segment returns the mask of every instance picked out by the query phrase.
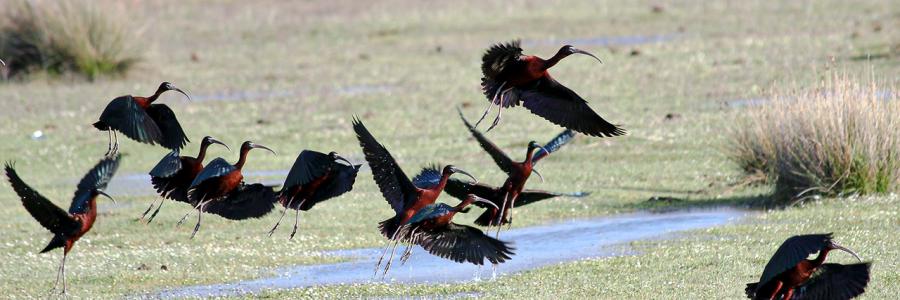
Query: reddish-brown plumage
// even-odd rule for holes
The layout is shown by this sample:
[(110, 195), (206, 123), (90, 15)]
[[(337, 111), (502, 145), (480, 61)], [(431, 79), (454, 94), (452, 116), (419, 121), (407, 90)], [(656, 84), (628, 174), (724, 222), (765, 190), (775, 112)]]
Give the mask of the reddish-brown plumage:
[[(300, 201), (311, 198), (323, 184), (331, 180), (334, 174), (330, 170), (322, 176), (317, 178), (305, 185), (297, 185), (292, 187), (285, 192), (282, 193), (278, 200), (283, 206), (287, 206), (292, 199), (299, 200), (289, 204), (296, 209), (301, 209)], [(302, 206), (310, 207), (312, 205), (304, 203)]]
[(794, 267), (782, 273), (773, 280), (762, 287), (758, 293), (766, 299), (775, 299), (779, 295), (783, 295), (782, 300), (790, 300), (795, 289), (809, 280), (818, 267), (823, 264), (828, 254), (832, 249), (831, 247), (825, 247), (814, 260), (802, 260)]
[(428, 189), (417, 188), (417, 198), (415, 202), (405, 209), (400, 220), (399, 224), (405, 223), (418, 211), (428, 205), (434, 204), (442, 192), (449, 178), (452, 173), (450, 168), (445, 167), (442, 172), (440, 183)]
[(68, 254), (74, 245), (74, 243), (78, 240), (91, 229), (93, 225), (96, 220), (97, 215), (96, 196), (93, 196), (88, 202), (88, 210), (84, 213), (77, 213), (73, 214), (74, 219), (81, 222), (81, 227), (78, 232), (74, 235), (68, 238), (65, 242), (64, 250), (64, 254)]
[[(501, 189), (506, 192), (508, 201), (507, 205), (501, 205), (503, 212), (503, 223), (507, 219), (511, 208), (514, 207), (515, 201), (523, 190), (533, 170), (533, 162), (534, 152), (537, 148), (529, 147), (524, 162), (512, 162), (512, 170), (503, 185)], [(495, 220), (499, 213), (498, 209), (491, 208), (493, 217)]]

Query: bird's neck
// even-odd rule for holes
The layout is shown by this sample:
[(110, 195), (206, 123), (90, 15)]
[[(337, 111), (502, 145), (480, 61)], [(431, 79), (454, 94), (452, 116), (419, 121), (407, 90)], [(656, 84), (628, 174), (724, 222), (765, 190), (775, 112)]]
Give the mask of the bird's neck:
[(537, 148), (529, 148), (527, 151), (525, 161), (524, 159), (523, 164), (527, 165), (531, 165), (533, 163), (534, 153)]
[(235, 167), (239, 170), (241, 170), (245, 163), (247, 158), (248, 152), (249, 154), (249, 148), (248, 150), (242, 151), (241, 151), (239, 160), (235, 165)]
[(546, 70), (554, 66), (560, 61), (564, 58), (568, 56), (567, 54), (561, 51), (560, 51), (552, 57), (548, 59), (543, 61), (542, 70)]
[(453, 208), (451, 211), (453, 213), (459, 212), (466, 208), (466, 207), (470, 205), (475, 201), (468, 199), (465, 200)]
[(821, 266), (824, 262), (828, 254), (832, 249), (830, 248), (824, 248), (824, 249), (820, 251), (819, 255), (814, 259), (811, 262), (814, 267), (816, 267)]
[(204, 160), (207, 149), (209, 145), (210, 144), (202, 143), (199, 152), (197, 156), (197, 160), (202, 163), (203, 159)]

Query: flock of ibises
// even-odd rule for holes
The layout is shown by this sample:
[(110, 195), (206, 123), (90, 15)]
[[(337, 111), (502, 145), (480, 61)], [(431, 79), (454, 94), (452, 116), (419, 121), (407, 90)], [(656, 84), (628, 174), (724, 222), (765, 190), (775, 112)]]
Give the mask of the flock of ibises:
[[(463, 123), (481, 146), (508, 177), (500, 187), (478, 183), (474, 176), (452, 165), (426, 167), (412, 178), (407, 176), (385, 146), (381, 144), (356, 116), (352, 125), (376, 184), (395, 213), (393, 217), (378, 223), (380, 232), (389, 242), (375, 268), (376, 276), (389, 252), (382, 274), (387, 274), (399, 244), (407, 245), (398, 258), (404, 263), (416, 245), (434, 255), (458, 262), (482, 265), (485, 260), (496, 266), (512, 258), (515, 248), (499, 238), (500, 228), (512, 222), (512, 208), (559, 196), (581, 197), (587, 193), (562, 193), (525, 189), (525, 184), (533, 172), (544, 179), (533, 166), (575, 137), (576, 132), (595, 137), (611, 137), (626, 134), (623, 129), (606, 121), (590, 108), (583, 98), (551, 77), (547, 70), (571, 54), (582, 54), (601, 60), (588, 52), (566, 45), (549, 59), (523, 54), (519, 40), (491, 46), (482, 57), (482, 90), (490, 104), (474, 126), (459, 112)], [(276, 152), (263, 145), (249, 141), (242, 143), (237, 161), (233, 164), (220, 157), (204, 165), (207, 148), (214, 144), (229, 147), (211, 136), (203, 137), (197, 157), (183, 156), (180, 151), (189, 141), (175, 114), (167, 105), (153, 103), (166, 91), (180, 92), (190, 99), (188, 94), (168, 82), (163, 82), (152, 96), (144, 97), (127, 95), (112, 99), (93, 126), (109, 135), (109, 146), (104, 158), (80, 180), (68, 212), (60, 208), (31, 188), (19, 177), (12, 162), (5, 164), (6, 175), (25, 208), (53, 237), (41, 253), (63, 247), (63, 254), (53, 291), (62, 283), (61, 295), (66, 293), (65, 259), (75, 242), (91, 229), (97, 217), (96, 199), (101, 195), (113, 199), (104, 191), (121, 161), (117, 132), (139, 142), (171, 149), (150, 172), (152, 184), (161, 197), (140, 216), (142, 221), (156, 207), (146, 222), (151, 222), (167, 199), (190, 204), (198, 212), (191, 238), (199, 231), (202, 217), (206, 213), (233, 220), (259, 218), (271, 212), (277, 203), (284, 207), (277, 222), (267, 235), (273, 235), (289, 208), (296, 211), (291, 239), (297, 231), (300, 211), (309, 211), (316, 204), (351, 191), (360, 167), (334, 152), (326, 153), (303, 149), (295, 161), (279, 191), (272, 186), (244, 183), (242, 172), (252, 148)], [(746, 285), (745, 294), (752, 299), (847, 299), (863, 294), (869, 280), (870, 262), (847, 265), (823, 262), (831, 250), (843, 250), (862, 261), (857, 254), (834, 241), (830, 233), (793, 236), (781, 245), (765, 267), (759, 281)], [(499, 111), (486, 133), (499, 124), (503, 110), (521, 105), (538, 116), (567, 129), (544, 145), (530, 141), (523, 161), (515, 161), (476, 128), (496, 105)], [(475, 221), (475, 225), (498, 230), (493, 238), (477, 227), (452, 222), (455, 214), (469, 212), (471, 204), (486, 209)], [(462, 201), (454, 206), (435, 202), (443, 191)], [(470, 180), (451, 178), (454, 173), (466, 175)], [(189, 213), (179, 221), (179, 225), (187, 219)]]

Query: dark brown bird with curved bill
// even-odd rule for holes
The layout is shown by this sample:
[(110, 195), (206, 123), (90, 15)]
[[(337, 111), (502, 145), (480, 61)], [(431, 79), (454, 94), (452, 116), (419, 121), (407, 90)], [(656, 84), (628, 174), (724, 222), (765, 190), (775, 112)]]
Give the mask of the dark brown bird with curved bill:
[[(543, 176), (533, 167), (541, 160), (559, 149), (573, 139), (576, 133), (571, 130), (566, 130), (556, 136), (543, 146), (534, 141), (529, 142), (524, 160), (520, 162), (513, 161), (506, 153), (469, 123), (460, 110), (459, 112), (460, 118), (484, 151), (488, 153), (500, 169), (504, 171), (508, 176), (503, 185), (498, 189), (494, 189), (488, 186), (476, 186), (471, 184), (464, 186), (454, 185), (454, 191), (453, 196), (462, 200), (470, 193), (474, 193), (499, 205), (499, 210), (491, 209), (487, 210), (491, 215), (488, 226), (505, 224), (511, 220), (511, 211), (524, 190), (524, 187), (532, 172), (536, 173), (543, 182)], [(534, 191), (528, 191), (528, 203), (554, 196), (546, 192)]]
[[(850, 299), (856, 297), (864, 292), (870, 278), (869, 270), (871, 266), (870, 262), (846, 265), (831, 263), (824, 263), (827, 255), (833, 250), (840, 250), (849, 253), (861, 262), (861, 258), (853, 251), (836, 243), (832, 238), (832, 233), (794, 236), (784, 241), (767, 264), (759, 281), (747, 284), (745, 291), (748, 298), (753, 299), (780, 299), (784, 300), (799, 299)], [(819, 253), (814, 259), (808, 259), (809, 255)]]
[[(276, 199), (273, 187), (260, 184), (244, 184), (242, 170), (246, 162), (249, 151), (256, 148), (268, 150), (275, 155), (275, 151), (267, 147), (247, 140), (241, 147), (238, 162), (233, 165), (222, 158), (216, 158), (206, 165), (191, 183), (188, 192), (188, 197), (198, 213), (198, 219), (191, 236), (192, 239), (199, 229), (203, 212), (212, 213), (231, 220), (242, 220), (250, 218), (259, 218), (273, 210)], [(190, 213), (179, 221), (178, 225), (182, 224)]]
[[(503, 197), (508, 193), (502, 188), (480, 183), (474, 184), (455, 179), (450, 179), (445, 188), (445, 192), (455, 198), (462, 200), (466, 198), (468, 194), (474, 194), (489, 201), (495, 205), (483, 205), (479, 203), (474, 203), (474, 205), (486, 209), (474, 222), (476, 225), (489, 227), (494, 226), (505, 225), (509, 223), (509, 219), (506, 216), (498, 221), (499, 213), (499, 206), (503, 206)], [(537, 202), (558, 197), (563, 197), (582, 198), (591, 194), (588, 192), (558, 192), (530, 189), (525, 189), (517, 195), (515, 202), (516, 207), (520, 207)], [(503, 215), (509, 216), (509, 207)]]
[(6, 174), (11, 185), (20, 198), (26, 210), (44, 227), (54, 234), (50, 242), (40, 253), (44, 253), (59, 248), (63, 248), (63, 257), (57, 272), (57, 279), (53, 291), (58, 287), (61, 279), (63, 287), (60, 294), (66, 295), (67, 285), (65, 274), (65, 264), (67, 255), (73, 247), (75, 242), (91, 229), (97, 218), (97, 206), (96, 199), (100, 194), (113, 200), (104, 190), (116, 171), (120, 161), (120, 156), (111, 157), (106, 157), (91, 169), (78, 183), (71, 205), (67, 211), (57, 206), (26, 184), (18, 175), (12, 163), (7, 163), (5, 167)]
[(166, 91), (174, 90), (184, 95), (190, 100), (189, 95), (169, 82), (162, 82), (153, 95), (146, 97), (127, 95), (115, 98), (106, 106), (99, 119), (93, 126), (99, 130), (108, 132), (109, 138), (109, 147), (106, 155), (116, 153), (119, 145), (116, 132), (120, 132), (129, 138), (142, 143), (153, 145), (158, 144), (165, 148), (176, 150), (183, 148), (189, 140), (177, 119), (174, 112), (165, 104), (152, 104)]
[(285, 208), (278, 221), (269, 232), (269, 237), (273, 234), (282, 220), (287, 210), (292, 209), (296, 211), (294, 226), (289, 239), (293, 239), (298, 227), (300, 211), (308, 211), (316, 204), (349, 192), (352, 188), (361, 165), (355, 165), (335, 152), (327, 154), (309, 150), (303, 150), (298, 156), (287, 177), (278, 196), (278, 202)]
[[(213, 144), (218, 144), (223, 146), (230, 151), (230, 148), (224, 143), (210, 136), (206, 136), (202, 140), (199, 151), (196, 157), (184, 156), (179, 156), (180, 150), (174, 150), (162, 158), (154, 168), (150, 171), (151, 181), (154, 188), (161, 197), (158, 205), (146, 223), (149, 223), (155, 218), (166, 199), (170, 199), (178, 202), (191, 203), (187, 194), (191, 184), (196, 177), (204, 168), (203, 162), (205, 158), (208, 147)], [(142, 221), (154, 206), (156, 201), (155, 199), (140, 218)]]
[[(453, 174), (458, 173), (468, 176), (477, 181), (472, 175), (465, 171), (450, 165), (445, 166), (442, 170), (440, 178), (435, 184), (421, 187), (415, 185), (407, 176), (387, 149), (375, 139), (365, 126), (358, 118), (354, 117), (353, 122), (353, 127), (370, 168), (372, 169), (373, 177), (383, 196), (394, 210), (395, 216), (379, 223), (380, 232), (391, 241), (395, 241), (399, 227), (413, 216), (417, 211), (426, 206), (434, 203), (443, 190), (449, 177)], [(375, 268), (376, 274), (386, 253), (383, 253)]]
[[(443, 203), (435, 204), (430, 204), (417, 211), (411, 218), (401, 225), (400, 234), (402, 238), (396, 239), (394, 247), (401, 241), (408, 241), (409, 244), (401, 257), (401, 262), (405, 263), (411, 255), (412, 245), (417, 244), (431, 254), (460, 263), (468, 262), (477, 265), (483, 265), (485, 260), (495, 265), (502, 263), (511, 258), (515, 249), (511, 247), (509, 243), (490, 237), (477, 228), (452, 222), (453, 217), (460, 212), (468, 212), (468, 206), (474, 203), (493, 207), (494, 203), (470, 194), (466, 199), (456, 206), (451, 206)], [(390, 259), (384, 270), (385, 275), (390, 269)]]
[(573, 54), (583, 54), (601, 60), (592, 54), (568, 45), (561, 47), (555, 55), (547, 60), (533, 55), (523, 55), (519, 40), (498, 44), (491, 46), (482, 57), (482, 90), (490, 104), (476, 124), (476, 127), (496, 104), (498, 113), (488, 131), (498, 125), (502, 116), (502, 109), (523, 105), (529, 111), (555, 124), (590, 136), (607, 137), (617, 136), (625, 134), (625, 130), (608, 122), (594, 112), (583, 98), (551, 77), (548, 70), (561, 60)]

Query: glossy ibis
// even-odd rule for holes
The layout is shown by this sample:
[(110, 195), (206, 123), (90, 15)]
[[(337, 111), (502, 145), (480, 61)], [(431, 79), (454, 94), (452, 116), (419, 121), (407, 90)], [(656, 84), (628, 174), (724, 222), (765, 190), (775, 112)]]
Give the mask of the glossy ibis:
[[(532, 172), (536, 173), (543, 181), (541, 174), (534, 168), (535, 164), (573, 139), (576, 134), (571, 130), (565, 130), (543, 146), (534, 141), (529, 142), (524, 160), (520, 162), (513, 161), (507, 154), (469, 123), (460, 110), (459, 114), (462, 121), (479, 144), (491, 157), (494, 161), (509, 177), (499, 189), (500, 194), (494, 195), (485, 188), (478, 195), (500, 205), (499, 211), (490, 209), (486, 212), (491, 214), (491, 222), (488, 222), (488, 226), (508, 223), (511, 218), (510, 213), (520, 195), (523, 191), (524, 187)], [(532, 202), (543, 198), (557, 196), (544, 192), (536, 193), (531, 190), (527, 202)], [(454, 196), (462, 200), (469, 191), (461, 190), (455, 185)]]
[(120, 162), (120, 156), (106, 157), (91, 169), (79, 182), (71, 204), (67, 212), (54, 204), (29, 186), (19, 177), (12, 163), (7, 163), (5, 167), (6, 174), (13, 188), (20, 198), (26, 210), (44, 227), (54, 234), (50, 242), (40, 253), (44, 253), (59, 248), (63, 247), (63, 257), (57, 272), (57, 279), (53, 289), (57, 288), (62, 277), (63, 285), (62, 294), (66, 294), (67, 286), (65, 275), (65, 264), (67, 255), (76, 241), (91, 229), (97, 218), (97, 209), (96, 198), (101, 195), (114, 199), (103, 191), (113, 176)]
[(490, 102), (476, 126), (482, 121), (494, 105), (498, 105), (498, 113), (488, 131), (494, 128), (500, 122), (502, 109), (522, 105), (533, 113), (555, 124), (592, 136), (617, 136), (625, 134), (625, 130), (606, 121), (590, 108), (585, 100), (574, 92), (552, 78), (547, 70), (555, 65), (561, 60), (573, 54), (584, 54), (599, 59), (592, 54), (568, 45), (562, 46), (552, 58), (546, 59), (531, 55), (523, 55), (519, 40), (494, 45), (482, 56), (482, 90)]
[[(204, 167), (203, 163), (208, 147), (213, 144), (218, 144), (230, 149), (226, 144), (210, 136), (205, 136), (201, 142), (199, 152), (196, 157), (184, 156), (179, 156), (179, 150), (174, 150), (162, 158), (156, 166), (150, 171), (151, 181), (154, 187), (161, 197), (159, 205), (150, 217), (148, 223), (152, 222), (159, 211), (165, 199), (169, 199), (180, 202), (191, 203), (187, 193), (191, 184), (198, 174), (202, 171)], [(142, 221), (154, 206), (155, 199), (141, 217)]]
[[(383, 196), (394, 210), (395, 216), (379, 223), (380, 232), (392, 242), (396, 239), (399, 226), (407, 221), (420, 209), (435, 202), (452, 174), (461, 173), (477, 181), (472, 175), (451, 165), (445, 166), (442, 170), (439, 180), (434, 184), (429, 185), (417, 186), (408, 178), (387, 149), (375, 139), (365, 126), (359, 119), (354, 117), (353, 122), (353, 127), (370, 168), (372, 169), (373, 177)], [(384, 253), (376, 265), (376, 273), (384, 256)]]
[[(269, 237), (273, 234), (283, 218), (288, 209), (296, 210), (295, 221), (290, 237), (291, 240), (296, 232), (298, 227), (300, 211), (308, 211), (316, 204), (341, 195), (351, 190), (361, 165), (355, 165), (335, 152), (327, 154), (309, 150), (303, 150), (298, 156), (289, 173), (278, 195), (278, 200), (284, 209), (278, 221), (269, 232)], [(342, 165), (341, 161), (347, 163)]]
[[(765, 267), (759, 282), (747, 284), (745, 291), (748, 297), (752, 299), (851, 299), (863, 293), (869, 281), (869, 271), (871, 263), (863, 263), (844, 265), (824, 262), (830, 251), (835, 249), (848, 252), (861, 262), (861, 258), (854, 252), (833, 241), (831, 233), (793, 236), (782, 243)], [(819, 252), (815, 259), (808, 259), (809, 255)]]
[[(272, 187), (257, 183), (248, 185), (243, 182), (242, 168), (246, 162), (249, 151), (258, 148), (267, 150), (277, 155), (274, 150), (262, 145), (247, 141), (241, 145), (238, 163), (232, 165), (222, 158), (216, 158), (206, 165), (192, 182), (188, 190), (188, 197), (198, 213), (198, 219), (191, 236), (192, 239), (199, 229), (203, 212), (216, 214), (225, 218), (233, 220), (239, 220), (262, 217), (273, 209), (276, 200), (275, 193)], [(180, 226), (190, 213), (177, 222)]]
[(172, 150), (178, 150), (185, 146), (189, 140), (178, 121), (173, 111), (166, 104), (152, 104), (163, 92), (173, 90), (183, 94), (190, 99), (189, 95), (169, 82), (162, 82), (154, 94), (148, 97), (141, 97), (129, 95), (121, 96), (114, 99), (106, 106), (99, 119), (93, 126), (102, 131), (107, 131), (109, 136), (109, 146), (107, 155), (117, 152), (118, 146), (117, 131), (136, 141), (152, 145), (158, 144)]
[[(483, 265), (485, 259), (495, 265), (510, 259), (514, 249), (506, 242), (487, 236), (480, 229), (451, 222), (456, 213), (468, 211), (467, 207), (474, 203), (496, 207), (492, 202), (471, 194), (457, 206), (451, 206), (443, 203), (435, 204), (430, 204), (417, 211), (411, 218), (402, 224), (399, 235), (403, 238), (398, 238), (394, 246), (402, 240), (422, 246), (425, 250), (433, 255), (448, 259), (460, 263), (467, 262), (477, 265)], [(404, 262), (411, 256), (411, 244), (400, 258)], [(392, 257), (388, 261), (384, 273), (387, 274)]]

